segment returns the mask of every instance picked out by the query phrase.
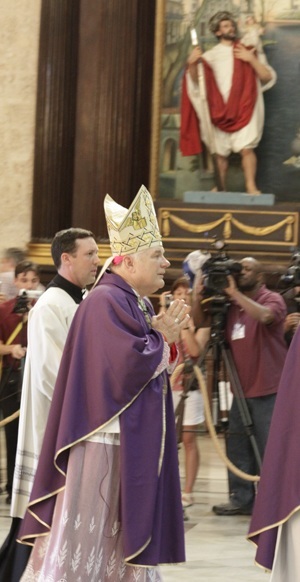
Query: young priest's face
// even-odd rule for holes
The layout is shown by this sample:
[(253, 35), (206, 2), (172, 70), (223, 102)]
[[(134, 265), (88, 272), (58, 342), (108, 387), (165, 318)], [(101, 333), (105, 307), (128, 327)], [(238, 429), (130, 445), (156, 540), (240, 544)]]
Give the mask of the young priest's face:
[(95, 240), (91, 237), (76, 240), (76, 250), (73, 254), (68, 253), (64, 253), (64, 259), (68, 267), (69, 280), (82, 289), (87, 285), (94, 283), (97, 273), (97, 268), (100, 262), (98, 255), (98, 247)]

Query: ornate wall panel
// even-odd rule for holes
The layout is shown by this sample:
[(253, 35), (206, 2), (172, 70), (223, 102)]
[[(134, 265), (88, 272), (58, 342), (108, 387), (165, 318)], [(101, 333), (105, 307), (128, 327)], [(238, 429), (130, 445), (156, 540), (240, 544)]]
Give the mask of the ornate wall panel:
[(299, 205), (283, 205), (270, 210), (270, 207), (257, 209), (246, 207), (214, 206), (191, 204), (158, 200), (156, 204), (159, 225), (162, 235), (167, 258), (171, 260), (172, 267), (169, 273), (170, 281), (177, 277), (181, 268), (182, 262), (188, 253), (195, 249), (212, 250), (212, 244), (216, 238), (223, 239), (228, 246), (226, 250), (233, 258), (240, 259), (248, 255), (254, 256), (263, 263), (266, 272), (281, 272), (289, 263), (292, 252), (299, 244)]

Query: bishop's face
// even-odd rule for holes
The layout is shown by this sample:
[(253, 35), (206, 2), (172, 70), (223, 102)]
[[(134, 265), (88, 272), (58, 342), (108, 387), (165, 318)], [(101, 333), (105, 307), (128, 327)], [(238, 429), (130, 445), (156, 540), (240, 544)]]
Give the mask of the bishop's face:
[(164, 257), (164, 250), (162, 246), (157, 246), (137, 253), (134, 258), (134, 267), (133, 280), (135, 289), (142, 297), (153, 293), (159, 289), (163, 288), (165, 284), (164, 277), (166, 269), (170, 266), (170, 262)]

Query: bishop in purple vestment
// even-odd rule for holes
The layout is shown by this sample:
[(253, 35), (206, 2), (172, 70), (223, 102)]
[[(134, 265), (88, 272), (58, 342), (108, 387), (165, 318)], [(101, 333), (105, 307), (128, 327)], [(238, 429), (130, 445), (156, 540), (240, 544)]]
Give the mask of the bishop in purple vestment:
[[(269, 570), (273, 570), (276, 545), (279, 534), (279, 527), (286, 528), (292, 515), (296, 519), (300, 520), (300, 470), (299, 453), (300, 431), (300, 356), (300, 328), (298, 327), (288, 352), (282, 374), (275, 405), (266, 449), (264, 457), (261, 476), (248, 536), (257, 546), (256, 560), (258, 564)], [(300, 579), (300, 571), (292, 573), (290, 578), (285, 570), (281, 577), (284, 582), (293, 582)], [(280, 537), (282, 546), (279, 551), (287, 554), (292, 548), (284, 547), (282, 541), (287, 538)], [(290, 554), (286, 564), (291, 560)]]
[[(122, 254), (115, 254), (110, 268), (103, 273), (98, 284), (80, 306), (73, 320), (65, 347), (55, 388), (44, 440), (27, 513), (23, 521), (20, 538), (23, 543), (35, 543), (30, 561), (22, 580), (41, 579), (60, 574), (67, 580), (84, 579), (87, 571), (92, 580), (113, 580), (132, 580), (131, 569), (143, 566), (139, 580), (160, 580), (158, 573), (146, 574), (159, 563), (181, 562), (185, 560), (182, 512), (174, 415), (168, 376), (171, 349), (182, 328), (187, 324), (189, 308), (181, 301), (175, 301), (165, 313), (156, 317), (146, 296), (164, 285), (163, 277), (169, 262), (165, 259), (159, 232), (153, 228), (153, 205), (145, 188), (136, 198), (138, 210), (144, 219), (137, 224), (126, 215), (126, 227), (122, 219), (119, 223)], [(131, 247), (128, 251), (128, 228), (131, 228)], [(134, 203), (129, 210), (123, 209), (124, 213), (136, 211)], [(114, 222), (115, 232), (109, 238), (115, 240), (117, 227)], [(140, 250), (141, 239), (147, 242)], [(114, 202), (110, 200), (110, 210), (114, 208)]]

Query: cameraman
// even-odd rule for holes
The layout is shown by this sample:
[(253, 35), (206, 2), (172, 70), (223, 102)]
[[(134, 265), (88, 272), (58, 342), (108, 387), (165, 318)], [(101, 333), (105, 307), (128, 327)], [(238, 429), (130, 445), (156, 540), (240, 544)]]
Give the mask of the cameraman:
[[(225, 341), (231, 350), (233, 359), (253, 424), (253, 431), (261, 457), (263, 457), (277, 390), (287, 350), (284, 338), (284, 322), (286, 314), (286, 307), (284, 301), (280, 295), (267, 289), (263, 282), (262, 268), (258, 261), (249, 256), (241, 261), (242, 269), (236, 281), (232, 275), (227, 276), (228, 285), (223, 292), (230, 300), (225, 323)], [(257, 474), (258, 469), (252, 446), (245, 430), (235, 397), (234, 396), (229, 418), (227, 449), (229, 459), (240, 469), (249, 474)], [(218, 515), (251, 514), (255, 496), (255, 490), (252, 482), (243, 480), (230, 472), (229, 481), (230, 499), (228, 503), (214, 506), (213, 511)], [(198, 325), (201, 306), (201, 299), (193, 315), (195, 324)]]
[[(8, 417), (19, 409), (22, 374), (21, 360), (25, 357), (27, 342), (27, 329), (26, 312), (30, 307), (30, 301), (20, 295), (5, 302), (0, 305), (0, 359), (2, 356), (2, 372), (0, 384), (0, 409), (2, 410), (4, 418)], [(5, 425), (7, 465), (7, 482), (6, 486), (7, 494), (6, 502), (10, 505), (17, 442), (18, 428), (18, 418)], [(16, 264), (14, 284), (19, 291), (23, 290), (27, 291), (36, 290), (40, 282), (38, 266), (26, 260)]]
[(300, 322), (300, 286), (296, 286), (281, 294), (286, 304), (288, 313), (286, 317), (284, 327), (285, 337), (288, 347), (291, 342), (295, 332)]

